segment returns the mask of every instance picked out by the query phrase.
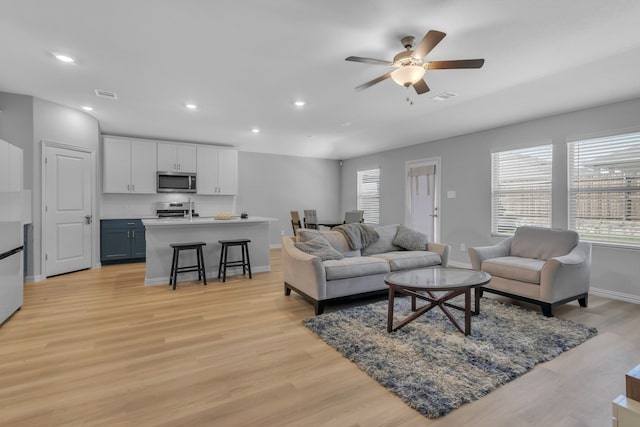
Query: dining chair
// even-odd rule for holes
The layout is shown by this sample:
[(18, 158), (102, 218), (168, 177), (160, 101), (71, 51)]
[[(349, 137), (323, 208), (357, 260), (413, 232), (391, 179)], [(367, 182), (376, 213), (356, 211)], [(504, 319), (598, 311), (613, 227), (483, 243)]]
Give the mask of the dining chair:
[(295, 236), (296, 234), (297, 229), (302, 228), (300, 220), (298, 211), (290, 211), (292, 228)]
[(345, 217), (344, 224), (353, 223), (361, 223), (365, 220), (363, 219), (364, 215), (364, 210), (352, 210), (354, 211), (349, 211), (345, 212)]
[(304, 210), (304, 222), (305, 228), (312, 229), (318, 229), (318, 220), (316, 212), (316, 210)]

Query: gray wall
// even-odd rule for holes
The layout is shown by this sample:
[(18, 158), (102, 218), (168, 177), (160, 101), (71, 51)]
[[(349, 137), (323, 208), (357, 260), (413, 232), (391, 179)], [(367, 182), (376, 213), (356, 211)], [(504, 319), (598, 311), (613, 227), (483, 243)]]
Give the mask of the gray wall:
[[(356, 170), (378, 166), (381, 170), (381, 224), (403, 223), (405, 212), (404, 172), (406, 161), (440, 156), (442, 177), (441, 220), (441, 241), (452, 245), (451, 261), (469, 265), (467, 253), (459, 249), (462, 242), (468, 247), (491, 244), (502, 239), (491, 236), (490, 224), (491, 218), (490, 194), (491, 190), (490, 169), (490, 153), (494, 151), (550, 143), (554, 143), (553, 188), (553, 227), (566, 227), (568, 214), (566, 184), (567, 180), (566, 143), (567, 139), (636, 130), (640, 129), (640, 98), (628, 101), (489, 130), (347, 160), (342, 167), (342, 193), (341, 202), (343, 209), (353, 207), (356, 199)], [(637, 279), (638, 266), (640, 262), (640, 250), (613, 248), (596, 244), (593, 251), (592, 288), (597, 293), (615, 298), (640, 302), (640, 283)], [(454, 199), (446, 199), (446, 192), (454, 189), (458, 196)]]
[(304, 209), (316, 209), (319, 218), (341, 218), (343, 214), (340, 209), (340, 168), (339, 161), (267, 154), (239, 152), (239, 194), (236, 200), (237, 211), (245, 210), (251, 215), (264, 216), (279, 219), (271, 225), (270, 245), (275, 246), (281, 245), (281, 235), (293, 235), (290, 219), (290, 210), (298, 210), (302, 218)]
[[(86, 113), (44, 100), (28, 96), (0, 92), (0, 138), (24, 149), (24, 188), (32, 190), (32, 217), (33, 223), (28, 235), (27, 272), (27, 280), (38, 280), (42, 275), (41, 260), (42, 227), (41, 220), (41, 202), (42, 194), (41, 169), (42, 141), (50, 141), (98, 151), (99, 129), (97, 120)], [(97, 234), (94, 231), (94, 255), (99, 257)]]

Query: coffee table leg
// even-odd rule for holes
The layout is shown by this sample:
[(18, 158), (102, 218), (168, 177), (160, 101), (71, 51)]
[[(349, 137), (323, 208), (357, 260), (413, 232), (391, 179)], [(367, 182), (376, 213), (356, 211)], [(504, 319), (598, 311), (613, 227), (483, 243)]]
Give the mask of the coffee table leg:
[(480, 313), (480, 292), (479, 288), (474, 288), (474, 292), (475, 308), (473, 314), (475, 315), (479, 315)]
[(465, 291), (465, 330), (464, 334), (468, 335), (470, 334), (471, 326), (471, 290), (472, 289), (468, 288)]
[(393, 328), (393, 320), (394, 304), (395, 292), (393, 287), (389, 285), (388, 304), (388, 316), (387, 329), (388, 333), (392, 332)]

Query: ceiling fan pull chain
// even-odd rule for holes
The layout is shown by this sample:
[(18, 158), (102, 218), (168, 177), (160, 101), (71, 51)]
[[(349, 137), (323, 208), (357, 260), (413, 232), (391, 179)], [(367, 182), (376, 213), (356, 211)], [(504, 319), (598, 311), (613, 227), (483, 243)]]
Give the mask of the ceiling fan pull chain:
[(410, 95), (409, 85), (408, 87), (407, 85), (407, 95), (405, 99), (408, 104), (412, 106), (413, 105), (413, 101)]

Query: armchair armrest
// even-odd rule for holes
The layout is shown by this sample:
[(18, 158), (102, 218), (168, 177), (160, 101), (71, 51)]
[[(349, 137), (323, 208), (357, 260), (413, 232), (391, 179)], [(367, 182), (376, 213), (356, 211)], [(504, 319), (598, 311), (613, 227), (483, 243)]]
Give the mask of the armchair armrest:
[(427, 250), (433, 252), (437, 253), (440, 255), (442, 263), (441, 266), (446, 268), (448, 265), (448, 260), (450, 252), (450, 245), (446, 244), (429, 242), (427, 245)]
[(510, 237), (495, 245), (479, 247), (472, 247), (468, 248), (468, 252), (473, 270), (480, 270), (483, 261), (488, 259), (509, 256), (510, 252), (512, 237)]
[(573, 250), (568, 254), (563, 256), (551, 258), (546, 261), (541, 272), (540, 293), (541, 300), (548, 302), (553, 302), (558, 301), (588, 292), (590, 284), (591, 254), (591, 243), (585, 242), (579, 242)]
[(282, 237), (282, 261), (284, 277), (284, 281), (317, 300), (326, 299), (326, 274), (321, 258), (301, 251), (295, 247), (293, 239), (289, 237)]

